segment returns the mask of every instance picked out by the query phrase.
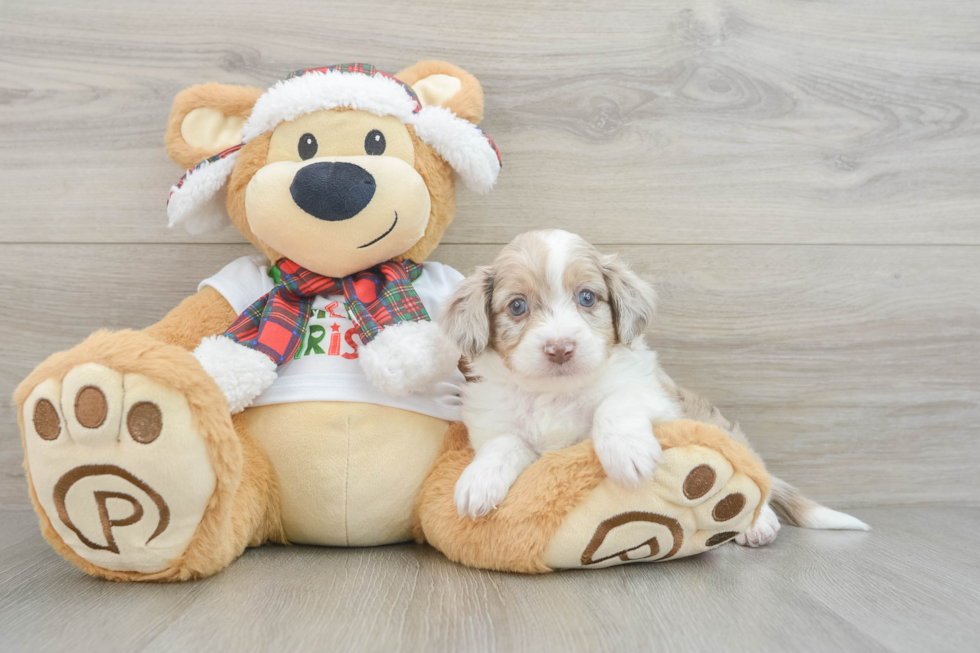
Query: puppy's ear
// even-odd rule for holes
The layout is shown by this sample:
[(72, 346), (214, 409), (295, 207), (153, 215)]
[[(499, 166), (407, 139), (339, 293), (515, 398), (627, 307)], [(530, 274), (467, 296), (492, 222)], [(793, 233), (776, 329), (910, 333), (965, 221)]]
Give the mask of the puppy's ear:
[(479, 267), (459, 285), (447, 301), (438, 322), (443, 331), (456, 345), (464, 356), (472, 360), (483, 352), (488, 345), (490, 336), (490, 303), (492, 294), (493, 278), (490, 266)]
[(618, 339), (624, 344), (629, 345), (638, 336), (642, 334), (653, 315), (656, 296), (653, 288), (632, 271), (626, 263), (616, 254), (604, 256), (602, 260), (603, 272), (609, 292)]
[(252, 87), (210, 83), (193, 86), (182, 91), (175, 97), (169, 119), (165, 138), (167, 153), (174, 162), (184, 168), (189, 168), (207, 158), (239, 143), (241, 139), (240, 132), (256, 101), (263, 91)]

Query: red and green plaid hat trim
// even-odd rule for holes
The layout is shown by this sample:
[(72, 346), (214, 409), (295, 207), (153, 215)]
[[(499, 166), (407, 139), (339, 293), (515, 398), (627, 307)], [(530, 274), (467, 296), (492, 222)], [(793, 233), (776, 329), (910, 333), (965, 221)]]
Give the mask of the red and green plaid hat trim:
[(502, 161), (501, 156), (497, 147), (494, 142), (489, 135), (484, 132), (479, 127), (474, 125), (479, 132), (485, 137), (496, 156), (499, 164), (502, 169)]
[(363, 74), (369, 76), (377, 76), (389, 79), (399, 84), (411, 98), (415, 104), (415, 108), (412, 113), (417, 113), (423, 108), (417, 95), (411, 87), (393, 76), (377, 70), (373, 65), (358, 63), (348, 63), (324, 67), (298, 70), (287, 75), (286, 80), (302, 76), (308, 73), (323, 73), (335, 71), (343, 73)]
[(243, 148), (245, 143), (240, 143), (214, 155), (200, 162), (186, 172), (171, 189), (168, 195), (168, 203), (174, 192), (182, 187), (188, 175), (207, 165), (223, 159)]

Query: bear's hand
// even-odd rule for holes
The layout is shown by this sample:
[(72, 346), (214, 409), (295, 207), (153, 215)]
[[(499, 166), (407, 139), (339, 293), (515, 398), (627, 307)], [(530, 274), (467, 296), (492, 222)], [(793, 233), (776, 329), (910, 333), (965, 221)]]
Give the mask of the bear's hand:
[(214, 380), (225, 395), (231, 414), (240, 412), (250, 405), (253, 400), (273, 384), (277, 376), (277, 366), (272, 360), (262, 353), (239, 344), (231, 339), (222, 335), (218, 335), (204, 338), (198, 347), (192, 353), (204, 369)]
[(374, 386), (389, 396), (397, 397), (426, 391), (436, 382), (446, 378), (458, 364), (460, 354), (457, 348), (439, 329), (435, 323), (428, 321), (415, 322), (404, 322), (385, 328), (367, 345), (359, 350), (359, 359), (364, 373)]

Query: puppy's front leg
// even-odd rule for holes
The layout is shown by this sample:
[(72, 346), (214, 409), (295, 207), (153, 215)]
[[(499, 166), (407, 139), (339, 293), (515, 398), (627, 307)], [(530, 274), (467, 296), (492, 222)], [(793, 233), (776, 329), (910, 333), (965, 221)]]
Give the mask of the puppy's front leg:
[(523, 470), (540, 457), (518, 436), (506, 435), (490, 439), (478, 449), (473, 461), (466, 468), (455, 486), (455, 504), (461, 517), (467, 515), (474, 519), (488, 514), (505, 498), (511, 486)]
[(662, 448), (653, 433), (653, 422), (669, 421), (651, 415), (648, 398), (634, 392), (623, 392), (607, 398), (599, 405), (595, 413), (592, 432), (596, 454), (608, 476), (618, 483), (634, 488), (653, 476), (657, 464), (662, 458)]

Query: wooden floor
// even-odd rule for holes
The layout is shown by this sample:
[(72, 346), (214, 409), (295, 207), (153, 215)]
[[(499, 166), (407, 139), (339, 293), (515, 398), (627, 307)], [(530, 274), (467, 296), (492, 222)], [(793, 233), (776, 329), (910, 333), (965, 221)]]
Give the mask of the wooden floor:
[[(339, 0), (83, 3), (62, 0), (4, 0), (0, 5), (0, 263), (0, 544), (0, 650), (75, 650), (321, 648), (489, 650), (977, 650), (980, 472), (980, 3), (968, 0), (667, 0), (569, 1)], [(6, 398), (35, 364), (100, 328), (142, 328), (157, 320), (227, 262), (252, 250), (234, 230), (199, 238), (166, 228), (165, 193), (182, 172), (165, 158), (162, 138), (171, 100), (180, 89), (206, 80), (267, 86), (296, 68), (363, 60), (391, 73), (426, 57), (445, 59), (472, 71), (486, 87), (486, 130), (499, 146), (505, 163), (497, 188), (487, 196), (459, 193), (457, 218), (433, 257), (468, 273), (522, 230), (557, 226), (580, 233), (607, 251), (621, 251), (660, 291), (659, 317), (648, 334), (675, 380), (710, 397), (743, 426), (772, 471), (836, 507), (849, 508), (877, 528), (868, 534), (785, 531), (771, 550), (747, 551), (731, 546), (694, 560), (605, 572), (522, 578), (461, 570), (427, 549), (400, 547), (358, 551), (271, 548), (253, 551), (216, 579), (191, 585), (130, 587), (86, 579), (45, 547), (30, 516), (15, 414)]]
[(921, 506), (860, 509), (856, 515), (876, 525), (875, 532), (834, 533), (785, 528), (771, 548), (750, 550), (730, 544), (702, 556), (658, 564), (633, 565), (594, 572), (566, 572), (537, 577), (482, 572), (455, 565), (430, 548), (407, 545), (362, 549), (269, 546), (252, 550), (216, 578), (190, 584), (133, 586), (96, 580), (65, 564), (39, 536), (32, 512), (0, 512), (0, 641), (5, 652), (46, 650), (99, 651), (283, 651), (306, 650), (381, 651), (589, 651), (747, 651), (784, 653), (788, 651), (975, 651), (980, 633), (980, 566), (975, 555), (980, 509)]

